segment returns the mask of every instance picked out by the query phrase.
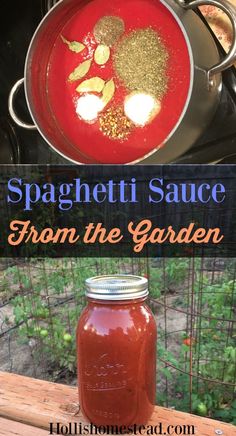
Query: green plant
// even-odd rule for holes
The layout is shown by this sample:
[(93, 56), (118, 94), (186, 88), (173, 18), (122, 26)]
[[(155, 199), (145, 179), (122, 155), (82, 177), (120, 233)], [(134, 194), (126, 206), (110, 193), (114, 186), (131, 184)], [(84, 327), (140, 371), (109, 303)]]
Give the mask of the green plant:
[(149, 271), (150, 293), (151, 297), (155, 299), (160, 298), (162, 292), (166, 292), (173, 291), (184, 282), (187, 277), (189, 264), (189, 260), (180, 258), (174, 259), (165, 259), (165, 261), (158, 259), (155, 261), (156, 265), (152, 265)]
[[(28, 343), (33, 340), (36, 344), (36, 352), (40, 356), (44, 355), (48, 365), (48, 370), (53, 370), (57, 371), (64, 370), (76, 374), (76, 339), (75, 334), (78, 320), (85, 303), (84, 293), (85, 289), (85, 280), (89, 277), (94, 276), (98, 274), (98, 265), (96, 259), (85, 258), (76, 260), (70, 259), (57, 260), (53, 259), (47, 259), (46, 265), (38, 261), (36, 266), (31, 264), (35, 261), (30, 261), (21, 268), (12, 267), (9, 272), (11, 280), (14, 284), (19, 283), (20, 294), (15, 296), (11, 301), (13, 308), (14, 321), (19, 327), (19, 331), (20, 337), (23, 342)], [(116, 274), (118, 269), (117, 259), (101, 259), (99, 263), (99, 274)], [(124, 266), (129, 270), (132, 266), (132, 261), (127, 259)], [(38, 272), (31, 273), (31, 269)]]
[[(192, 411), (197, 414), (236, 423), (236, 389), (235, 384), (236, 366), (235, 325), (236, 291), (232, 271), (226, 268), (222, 273), (215, 275), (213, 284), (210, 272), (201, 272), (202, 261), (185, 259), (159, 259), (150, 262), (148, 272), (152, 298), (160, 298), (163, 292), (171, 293), (172, 314), (173, 309), (180, 309), (179, 316), (186, 311), (186, 328), (182, 331), (172, 331), (168, 331), (168, 320), (159, 329), (157, 353), (157, 368), (158, 381), (157, 402), (165, 406), (168, 405), (184, 411)], [(4, 276), (4, 288), (7, 288), (6, 275), (12, 281), (16, 294), (10, 293), (15, 323), (18, 324), (21, 341), (34, 344), (34, 355), (44, 358), (48, 371), (55, 375), (61, 371), (75, 375), (76, 369), (76, 339), (75, 334), (77, 322), (85, 303), (84, 294), (84, 283), (87, 277), (99, 274), (130, 273), (139, 273), (143, 274), (147, 272), (145, 261), (138, 264), (129, 259), (66, 259), (60, 260), (48, 259), (44, 262), (33, 260), (19, 267), (12, 266)], [(6, 318), (5, 322), (8, 326), (10, 321)], [(192, 311), (195, 315), (190, 317)], [(190, 378), (191, 371), (194, 376)], [(190, 283), (188, 287), (187, 277)]]
[[(213, 284), (210, 284), (208, 279), (202, 280), (203, 288), (199, 288), (197, 274), (195, 279), (193, 299), (194, 297), (195, 307), (201, 307), (201, 314), (195, 320), (192, 330), (194, 337), (186, 332), (182, 336), (182, 344), (178, 351), (178, 357), (176, 356), (175, 372), (168, 366), (164, 368), (164, 374), (167, 379), (171, 379), (174, 390), (170, 404), (180, 410), (189, 411), (190, 407), (194, 413), (236, 423), (236, 411), (235, 402), (236, 386), (235, 382), (236, 370), (236, 352), (234, 322), (235, 296), (234, 281), (230, 280), (226, 273)], [(188, 309), (189, 300), (187, 296), (183, 298), (183, 305)], [(162, 393), (161, 400), (163, 405), (168, 399)], [(166, 354), (166, 362), (173, 362), (169, 354)], [(189, 372), (194, 373), (191, 382)], [(190, 350), (192, 362), (190, 367)]]

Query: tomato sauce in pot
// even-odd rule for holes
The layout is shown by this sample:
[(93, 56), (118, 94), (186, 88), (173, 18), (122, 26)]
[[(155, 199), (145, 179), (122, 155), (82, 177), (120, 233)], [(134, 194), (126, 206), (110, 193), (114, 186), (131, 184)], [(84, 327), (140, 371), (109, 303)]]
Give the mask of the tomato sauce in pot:
[[(187, 101), (190, 84), (191, 66), (188, 48), (184, 34), (172, 13), (159, 0), (115, 0), (108, 2), (101, 0), (95, 0), (88, 2), (78, 2), (78, 10), (60, 32), (51, 51), (47, 73), (47, 94), (51, 112), (59, 129), (61, 129), (67, 141), (80, 150), (82, 154), (95, 163), (127, 163), (136, 161), (163, 145), (179, 121)], [(111, 35), (111, 30), (117, 27), (117, 35)], [(85, 82), (90, 80), (88, 88)], [(75, 41), (77, 46), (71, 45)]]
[(88, 305), (84, 310), (79, 321), (77, 333), (79, 395), (82, 411), (89, 421), (96, 425), (111, 425), (128, 426), (136, 424), (145, 425), (151, 416), (154, 408), (156, 387), (156, 324), (153, 316), (145, 301), (147, 293), (147, 280), (136, 276), (119, 276), (109, 277), (105, 276), (91, 279), (87, 282)]

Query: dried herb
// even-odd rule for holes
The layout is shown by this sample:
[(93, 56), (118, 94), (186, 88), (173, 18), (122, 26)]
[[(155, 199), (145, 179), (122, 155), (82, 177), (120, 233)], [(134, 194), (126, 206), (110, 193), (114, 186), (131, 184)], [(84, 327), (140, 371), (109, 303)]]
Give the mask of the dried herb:
[(110, 49), (107, 45), (99, 44), (95, 51), (94, 58), (95, 62), (99, 65), (103, 65), (107, 63), (110, 57)]
[(112, 79), (106, 83), (103, 89), (102, 98), (102, 102), (104, 103), (104, 107), (111, 101), (115, 93), (115, 84), (113, 79)]
[(104, 80), (98, 77), (93, 77), (93, 78), (83, 81), (76, 89), (76, 91), (81, 93), (90, 92), (98, 92), (98, 93), (102, 92), (103, 88), (104, 88), (105, 82)]
[(80, 53), (81, 52), (85, 49), (85, 45), (81, 43), (76, 41), (71, 41), (73, 42), (68, 41), (65, 37), (61, 35), (61, 38), (64, 43), (67, 44), (70, 50), (76, 53)]
[(133, 30), (128, 36), (124, 37), (118, 45), (114, 58), (114, 63), (116, 72), (119, 78), (124, 84), (128, 90), (144, 92), (158, 98), (162, 98), (166, 91), (168, 82), (167, 70), (168, 52), (158, 34), (151, 28)]
[(77, 67), (75, 69), (70, 75), (68, 79), (71, 83), (72, 82), (76, 81), (82, 78), (88, 73), (91, 66), (91, 64), (92, 60), (86, 60)]
[(124, 32), (125, 31), (125, 27), (124, 22), (121, 18), (114, 16), (103, 16), (96, 24), (94, 30), (94, 35), (97, 42), (111, 47), (120, 37)]
[(107, 111), (103, 113), (99, 116), (100, 130), (104, 135), (109, 137), (112, 139), (121, 140), (125, 140), (131, 132), (134, 126), (133, 124), (125, 115), (122, 107), (110, 107)]

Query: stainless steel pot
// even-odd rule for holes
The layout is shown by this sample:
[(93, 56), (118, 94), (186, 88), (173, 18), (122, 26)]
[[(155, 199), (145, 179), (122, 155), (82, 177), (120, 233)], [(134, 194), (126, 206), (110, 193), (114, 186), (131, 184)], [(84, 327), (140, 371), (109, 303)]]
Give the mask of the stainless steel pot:
[[(141, 159), (131, 163), (146, 164), (170, 163), (189, 149), (207, 127), (215, 112), (218, 104), (222, 87), (222, 81), (221, 72), (233, 65), (236, 60), (236, 8), (227, 0), (195, 0), (187, 3), (183, 0), (160, 0), (169, 10), (181, 28), (187, 44), (191, 61), (191, 81), (187, 100), (183, 113), (174, 129), (167, 138), (163, 147), (156, 149)], [(60, 16), (62, 17), (75, 1), (71, 0), (60, 0), (49, 12), (40, 24), (34, 35), (26, 58), (24, 79), (19, 80), (13, 87), (9, 96), (9, 111), (14, 121), (24, 129), (37, 129), (52, 148), (64, 157), (75, 163), (97, 163), (85, 159), (79, 151), (70, 150), (69, 144), (63, 144), (58, 133), (52, 133), (53, 128), (46, 115), (42, 113), (44, 108), (43, 103), (38, 109), (33, 101), (31, 82), (32, 78), (32, 60), (41, 40), (46, 43), (53, 38), (51, 34), (55, 25), (59, 25)], [(225, 59), (220, 60), (218, 51), (214, 41), (209, 31), (201, 19), (193, 10), (202, 5), (213, 5), (224, 11), (228, 16), (232, 24), (233, 32), (233, 40), (231, 48)], [(27, 102), (34, 124), (28, 124), (22, 121), (16, 113), (14, 107), (14, 102), (18, 89), (24, 84)], [(50, 24), (54, 22), (54, 27)]]

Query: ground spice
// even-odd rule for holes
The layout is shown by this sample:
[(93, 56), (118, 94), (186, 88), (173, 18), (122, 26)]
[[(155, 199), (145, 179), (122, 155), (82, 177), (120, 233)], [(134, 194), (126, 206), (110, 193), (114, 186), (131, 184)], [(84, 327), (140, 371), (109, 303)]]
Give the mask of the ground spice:
[(134, 125), (126, 116), (122, 107), (111, 107), (106, 111), (99, 116), (100, 127), (100, 131), (105, 135), (113, 139), (117, 139), (122, 140), (126, 139), (131, 132)]
[(159, 99), (166, 93), (168, 80), (167, 73), (167, 68), (168, 52), (157, 33), (151, 28), (133, 30), (129, 35), (124, 37), (117, 47), (114, 56), (114, 64), (117, 75), (127, 88), (131, 91), (140, 91), (154, 96)]
[(120, 37), (120, 36), (124, 33), (125, 27), (123, 20), (118, 17), (114, 16), (104, 16), (97, 22), (94, 28), (94, 36), (97, 42), (111, 47)]

